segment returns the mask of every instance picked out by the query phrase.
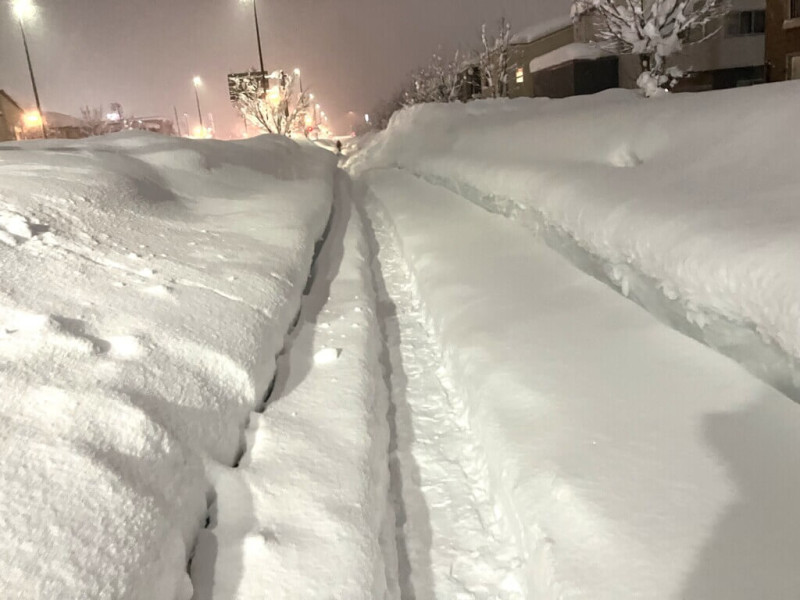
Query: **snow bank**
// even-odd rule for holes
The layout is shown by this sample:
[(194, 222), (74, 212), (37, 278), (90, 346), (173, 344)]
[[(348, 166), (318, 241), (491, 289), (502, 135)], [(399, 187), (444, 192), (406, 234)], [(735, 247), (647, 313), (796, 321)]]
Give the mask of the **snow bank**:
[(398, 171), (378, 171), (365, 177), (371, 193), (392, 223), (414, 279), (416, 292), (443, 350), (447, 375), (467, 405), (470, 422), (485, 450), (495, 495), (524, 555), (528, 598), (622, 600), (637, 598), (715, 599), (792, 598), (800, 594), (800, 574), (793, 559), (800, 554), (800, 520), (800, 412), (798, 406), (724, 357), (657, 322), (651, 315), (577, 269), (516, 225), (484, 211), (445, 190)]
[(550, 52), (532, 59), (529, 65), (529, 72), (534, 73), (569, 61), (580, 60), (590, 60), (610, 56), (610, 53), (593, 44), (575, 42), (577, 43), (568, 44)]
[(222, 469), (216, 478), (217, 496), (209, 529), (202, 531), (192, 569), (198, 600), (245, 598), (334, 598), (371, 600), (397, 596), (397, 560), (394, 548), (394, 516), (388, 508), (388, 446), (387, 401), (380, 363), (380, 342), (369, 255), (361, 219), (352, 209), (346, 182), (342, 181), (334, 210), (332, 227), (315, 266), (315, 276), (285, 355), (279, 359), (276, 386), (264, 414), (254, 416), (247, 433), (247, 450), (238, 469)]
[(635, 93), (620, 90), (562, 100), (531, 99), (417, 107), (397, 113), (390, 126), (361, 155), (350, 160), (353, 167), (399, 166), (454, 190), (489, 209), (513, 218), (543, 233), (551, 243), (625, 293), (640, 292), (636, 299), (688, 332), (731, 355), (794, 397), (800, 398), (800, 269), (796, 269), (800, 248), (800, 204), (795, 131), (785, 125), (795, 118), (800, 83), (786, 83), (698, 94), (676, 94), (646, 102)]
[(204, 466), (233, 463), (241, 450), (241, 432), (250, 411), (262, 400), (274, 373), (274, 358), (297, 311), (315, 243), (325, 228), (330, 208), (334, 167), (330, 155), (275, 137), (233, 143), (188, 141), (137, 133), (85, 140), (0, 144), (0, 448), (0, 587), (6, 597), (40, 598), (188, 599), (193, 592), (185, 569), (197, 531), (205, 518), (208, 484)]

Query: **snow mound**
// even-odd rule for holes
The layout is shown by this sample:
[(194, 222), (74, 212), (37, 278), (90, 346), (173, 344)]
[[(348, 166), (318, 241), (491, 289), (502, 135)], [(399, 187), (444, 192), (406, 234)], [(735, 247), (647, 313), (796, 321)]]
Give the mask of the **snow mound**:
[(519, 549), (526, 598), (606, 600), (794, 598), (800, 590), (800, 572), (789, 558), (800, 555), (800, 541), (794, 525), (800, 522), (800, 407), (717, 352), (673, 331), (601, 283), (583, 273), (515, 223), (488, 213), (446, 190), (397, 170), (380, 170), (363, 178), (384, 220), (393, 226), (413, 281), (413, 292), (441, 346), (447, 378), (464, 403), (471, 427), (485, 453), (493, 495)]
[(198, 532), (206, 517), (209, 466), (232, 464), (241, 449), (241, 432), (251, 410), (262, 401), (274, 374), (276, 356), (299, 305), (315, 245), (329, 218), (335, 162), (328, 153), (275, 137), (231, 143), (175, 139), (144, 133), (130, 133), (79, 141), (66, 140), (0, 144), (0, 426), (0, 584), (4, 597), (47, 598), (186, 599), (193, 594), (186, 567)]
[(401, 167), (459, 193), (489, 210), (508, 216), (542, 234), (550, 244), (590, 273), (631, 294), (634, 299), (672, 325), (721, 350), (796, 399), (800, 396), (800, 271), (795, 267), (800, 251), (800, 205), (797, 201), (800, 173), (796, 166), (796, 135), (786, 124), (795, 117), (800, 83), (790, 82), (697, 94), (673, 94), (647, 101), (634, 92), (619, 90), (561, 100), (522, 99), (413, 107), (396, 114), (389, 127), (348, 163), (356, 170), (384, 166)]

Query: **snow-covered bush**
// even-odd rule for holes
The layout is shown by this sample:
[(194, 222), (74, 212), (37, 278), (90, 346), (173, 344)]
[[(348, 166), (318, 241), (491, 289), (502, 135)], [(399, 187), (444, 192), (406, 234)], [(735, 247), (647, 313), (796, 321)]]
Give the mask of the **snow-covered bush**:
[[(247, 121), (266, 132), (282, 135), (288, 135), (303, 128), (304, 119), (310, 108), (310, 99), (309, 90), (301, 90), (298, 78), (293, 74), (277, 70), (265, 78), (254, 73), (231, 78), (231, 93), (233, 105)], [(275, 85), (269, 86), (270, 81), (275, 81)]]
[(720, 28), (713, 28), (709, 31), (704, 30), (707, 24), (720, 20), (729, 10), (729, 0), (574, 0), (571, 11), (572, 17), (575, 22), (587, 15), (596, 15), (600, 18), (594, 34), (599, 45), (615, 53), (639, 54), (643, 56), (642, 73), (636, 82), (648, 97), (655, 95), (667, 86), (672, 86), (683, 74), (677, 67), (668, 68), (665, 63), (668, 57), (680, 51), (685, 45), (702, 42), (717, 33)]

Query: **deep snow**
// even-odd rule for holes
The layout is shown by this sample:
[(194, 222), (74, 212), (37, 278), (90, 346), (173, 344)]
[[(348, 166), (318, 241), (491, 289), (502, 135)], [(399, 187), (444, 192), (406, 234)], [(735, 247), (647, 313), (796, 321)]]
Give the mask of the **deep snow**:
[(796, 468), (800, 455), (800, 412), (797, 405), (728, 359), (661, 324), (648, 313), (575, 268), (519, 226), (484, 211), (462, 198), (398, 170), (369, 172), (365, 178), (372, 197), (394, 227), (422, 307), (442, 349), (445, 371), (467, 406), (469, 422), (486, 454), (492, 490), (524, 559), (525, 597), (606, 599), (659, 598), (750, 600), (757, 598), (794, 598), (800, 591), (800, 574), (793, 561), (800, 553), (800, 474)]
[(237, 468), (220, 468), (215, 477), (215, 496), (210, 527), (202, 532), (192, 567), (193, 580), (197, 583), (196, 600), (328, 598), (367, 599), (398, 598), (393, 516), (388, 500), (388, 449), (387, 400), (379, 363), (380, 343), (369, 255), (362, 222), (352, 206), (347, 177), (339, 175), (331, 227), (314, 268), (314, 277), (303, 301), (299, 320), (278, 363), (276, 384), (263, 414), (254, 414), (247, 432), (247, 450)]
[(697, 94), (675, 94), (645, 101), (637, 92), (619, 90), (561, 100), (541, 98), (418, 106), (396, 114), (387, 131), (373, 137), (348, 165), (355, 170), (398, 165), (531, 228), (578, 265), (627, 294), (672, 325), (735, 358), (761, 377), (800, 401), (800, 269), (796, 269), (800, 248), (800, 208), (796, 190), (800, 188), (796, 136), (792, 127), (800, 82), (785, 83)]
[(146, 134), (125, 134), (83, 141), (0, 144), (0, 386), (3, 392), (0, 416), (0, 588), (4, 597), (31, 598), (187, 599), (193, 594), (185, 566), (205, 516), (210, 473), (237, 460), (248, 413), (261, 402), (275, 371), (275, 358), (299, 306), (316, 240), (321, 236), (329, 215), (335, 163), (330, 154), (275, 137), (235, 143), (185, 141)]

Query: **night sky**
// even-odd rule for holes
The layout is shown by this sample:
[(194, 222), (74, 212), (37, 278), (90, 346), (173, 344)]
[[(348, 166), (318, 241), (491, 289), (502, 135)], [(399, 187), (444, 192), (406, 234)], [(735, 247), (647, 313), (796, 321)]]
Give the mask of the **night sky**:
[[(200, 95), (204, 113), (213, 112), (219, 137), (228, 137), (241, 125), (227, 99), (226, 72), (245, 71), (258, 63), (251, 4), (234, 0), (35, 0), (39, 10), (27, 29), (43, 110), (79, 115), (81, 105), (100, 106), (120, 101), (128, 114), (172, 116), (172, 105), (196, 122), (192, 75), (200, 75), (205, 83)], [(516, 30), (563, 13), (564, 0), (258, 0), (266, 67), (270, 69), (300, 67), (305, 87), (311, 87), (337, 130), (343, 129), (346, 111), (368, 112), (378, 100), (391, 94), (410, 70), (423, 63), (441, 44), (446, 50), (476, 46), (481, 22), (493, 23), (505, 15)], [(20, 33), (9, 6), (0, 6), (0, 86), (26, 108), (34, 105)]]

